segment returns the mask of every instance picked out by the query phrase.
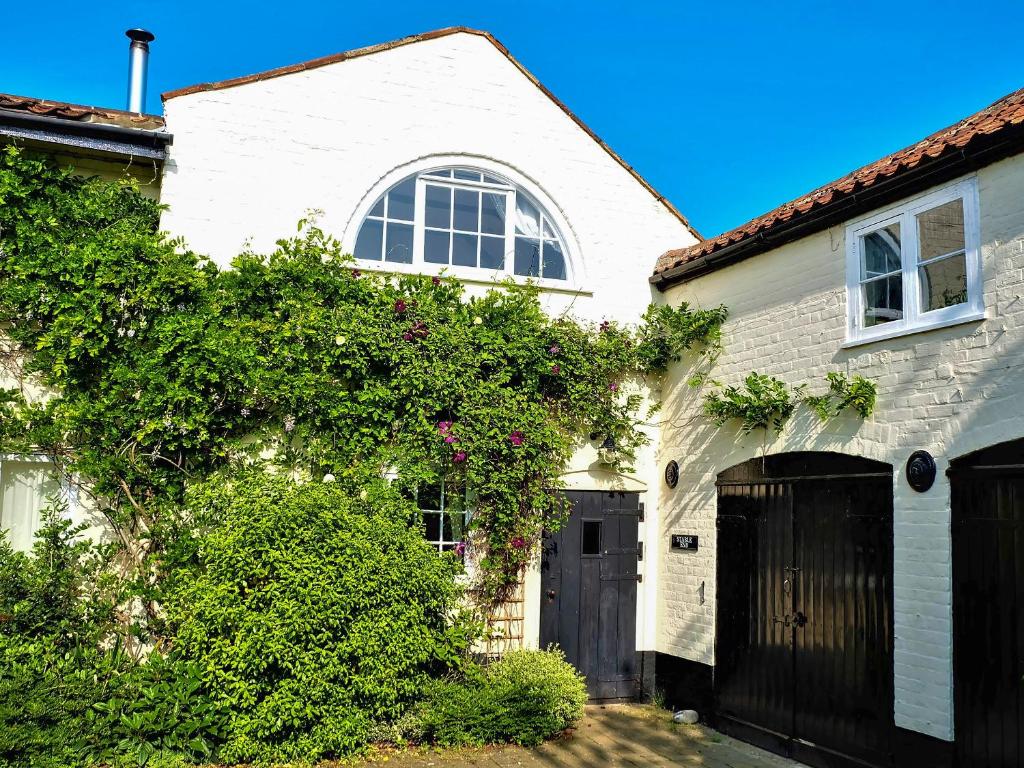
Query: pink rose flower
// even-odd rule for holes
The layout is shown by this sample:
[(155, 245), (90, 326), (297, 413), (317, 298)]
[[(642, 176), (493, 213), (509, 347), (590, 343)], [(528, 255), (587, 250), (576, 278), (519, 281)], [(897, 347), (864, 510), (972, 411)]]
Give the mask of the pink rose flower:
[(524, 434), (520, 431), (514, 431), (509, 435), (509, 439), (512, 444), (517, 447), (522, 445), (524, 441)]
[(401, 314), (405, 313), (407, 309), (407, 305), (405, 301), (401, 299), (395, 301), (394, 310), (397, 314)]
[(466, 452), (460, 450), (454, 454), (453, 459), (454, 463), (461, 463), (465, 461), (467, 457)]
[(551, 373), (556, 375), (560, 373), (560, 366), (557, 364), (553, 364), (551, 367)]

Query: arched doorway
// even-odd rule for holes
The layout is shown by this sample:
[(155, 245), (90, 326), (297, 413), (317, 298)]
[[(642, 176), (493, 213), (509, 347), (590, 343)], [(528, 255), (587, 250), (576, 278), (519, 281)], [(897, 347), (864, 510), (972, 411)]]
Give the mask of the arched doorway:
[(714, 689), (716, 719), (721, 729), (813, 765), (892, 766), (893, 703), (892, 562), (892, 467), (885, 463), (834, 453), (790, 453), (754, 459), (721, 472), (718, 478), (717, 593)]
[(954, 699), (955, 737), (958, 765), (982, 768), (1017, 768), (1024, 765), (1024, 595), (1024, 439), (990, 447), (950, 462), (952, 529)]

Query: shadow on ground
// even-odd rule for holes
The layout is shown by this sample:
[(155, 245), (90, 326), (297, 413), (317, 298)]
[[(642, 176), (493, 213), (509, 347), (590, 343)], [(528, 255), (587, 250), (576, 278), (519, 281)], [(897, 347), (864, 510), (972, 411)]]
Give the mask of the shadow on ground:
[(373, 767), (385, 764), (391, 768), (426, 768), (433, 765), (442, 768), (569, 768), (662, 767), (680, 766), (707, 768), (791, 768), (800, 764), (770, 754), (729, 738), (703, 726), (676, 725), (668, 713), (650, 706), (632, 705), (589, 706), (585, 719), (571, 736), (563, 737), (536, 748), (505, 747), (459, 750), (402, 752), (382, 755), (360, 764)]

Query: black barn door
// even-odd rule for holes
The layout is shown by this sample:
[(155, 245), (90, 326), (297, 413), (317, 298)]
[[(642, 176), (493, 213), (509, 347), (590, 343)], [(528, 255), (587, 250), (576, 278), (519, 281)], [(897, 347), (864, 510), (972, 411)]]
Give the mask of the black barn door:
[(636, 698), (639, 688), (635, 634), (636, 622), (639, 498), (637, 493), (573, 492), (566, 494), (572, 505), (572, 512), (566, 524), (555, 534), (545, 534), (542, 559), (540, 640), (542, 647), (555, 643), (563, 649), (568, 660), (586, 677), (589, 696), (595, 700)]
[(892, 479), (889, 465), (839, 454), (796, 454), (759, 458), (722, 473), (719, 478), (718, 553), (715, 689), (716, 717), (724, 730), (816, 766), (890, 766), (893, 726), (892, 607)]
[(1021, 768), (1024, 764), (1024, 610), (1024, 440), (993, 447), (953, 462), (949, 471), (952, 497), (954, 705), (955, 737), (958, 765), (964, 768)]

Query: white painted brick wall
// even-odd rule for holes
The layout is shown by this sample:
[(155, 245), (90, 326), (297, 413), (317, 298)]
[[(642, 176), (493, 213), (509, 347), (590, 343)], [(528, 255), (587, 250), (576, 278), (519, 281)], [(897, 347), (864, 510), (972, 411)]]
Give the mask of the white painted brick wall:
[[(806, 382), (822, 392), (825, 372), (836, 370), (867, 376), (878, 383), (878, 408), (869, 422), (844, 417), (824, 426), (803, 406), (779, 438), (771, 440), (767, 451), (831, 450), (890, 462), (894, 468), (894, 555), (895, 715), (897, 725), (945, 739), (952, 738), (950, 491), (944, 472), (951, 459), (991, 444), (1024, 436), (1024, 377), (1021, 372), (1024, 336), (1024, 155), (978, 171), (986, 321), (843, 349), (846, 319), (844, 226), (835, 227), (670, 290), (665, 298), (672, 304), (685, 300), (709, 307), (724, 302), (732, 313), (723, 333), (725, 351), (714, 374), (721, 382), (736, 383), (751, 371), (774, 375), (793, 385)], [(658, 611), (658, 650), (707, 663), (713, 662), (716, 473), (760, 453), (761, 435), (742, 436), (734, 426), (717, 429), (699, 413), (701, 395), (682, 384), (687, 374), (681, 365), (668, 382), (659, 464), (675, 457), (681, 464), (681, 479), (675, 492), (662, 488), (661, 566)], [(915, 449), (926, 449), (936, 457), (939, 473), (934, 487), (922, 495), (911, 490), (903, 478), (905, 461)], [(674, 531), (699, 533), (702, 544), (698, 554), (669, 553), (668, 534)], [(705, 605), (697, 604), (700, 583), (706, 583)]]
[[(255, 250), (271, 250), (276, 239), (294, 234), (297, 221), (311, 208), (323, 210), (322, 228), (349, 243), (359, 223), (354, 213), (369, 191), (393, 170), (422, 158), (459, 155), (500, 163), (541, 189), (566, 222), (587, 273), (580, 297), (550, 291), (542, 297), (549, 313), (569, 312), (584, 320), (637, 321), (654, 294), (647, 280), (656, 254), (695, 241), (690, 231), (487, 40), (472, 34), (455, 34), (257, 83), (173, 98), (164, 105), (168, 128), (174, 135), (162, 187), (162, 201), (169, 206), (162, 228), (185, 238), (190, 247), (226, 265), (249, 241)], [(574, 456), (566, 481), (569, 488), (645, 490), (658, 472), (653, 456), (658, 439), (652, 427), (652, 445), (640, 454), (636, 477), (614, 477), (602, 472), (593, 451), (585, 447)], [(638, 644), (643, 649), (654, 648), (656, 563), (648, 557), (638, 595)], [(526, 625), (527, 643), (536, 643), (539, 612), (537, 570), (529, 575)], [(647, 498), (647, 523), (641, 527), (647, 551), (653, 551), (658, 532), (656, 504)]]

